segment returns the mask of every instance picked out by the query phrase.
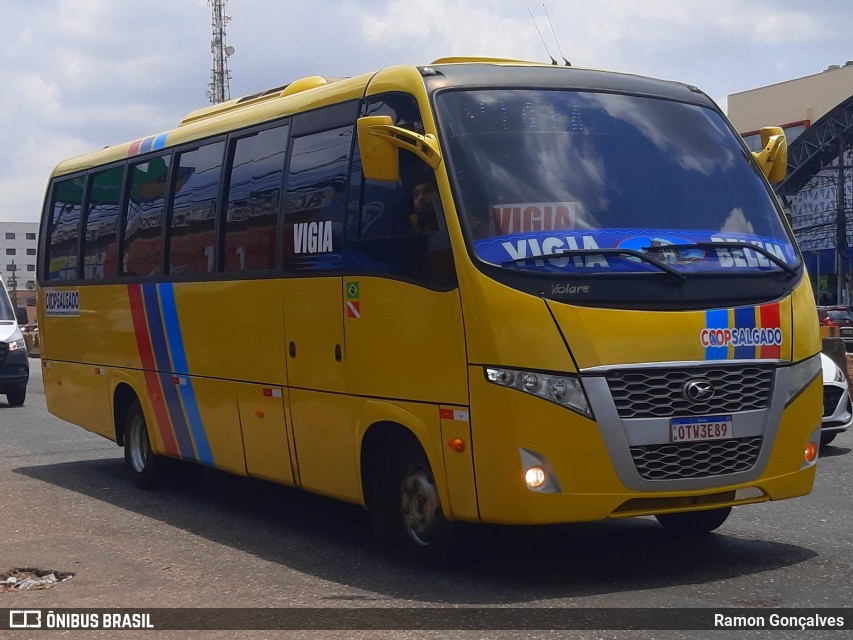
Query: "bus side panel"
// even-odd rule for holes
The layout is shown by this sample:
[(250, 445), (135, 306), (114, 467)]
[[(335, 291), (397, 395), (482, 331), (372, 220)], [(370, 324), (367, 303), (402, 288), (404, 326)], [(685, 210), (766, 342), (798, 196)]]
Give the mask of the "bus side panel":
[(291, 463), (291, 450), (289, 428), (285, 410), (285, 393), (281, 388), (250, 384), (238, 384), (237, 389), (241, 425), (248, 475), (286, 484), (294, 485), (294, 478)]
[(364, 276), (344, 278), (344, 296), (347, 357), (346, 368), (348, 385), (351, 393), (370, 396), (467, 405), (466, 353), (459, 291), (437, 292), (419, 286), (389, 279)]
[(48, 315), (44, 311), (40, 319), (42, 347), (42, 357), (47, 359), (89, 363), (124, 368), (141, 368), (139, 352), (135, 335), (135, 327), (131, 311), (131, 302), (126, 285), (102, 285), (98, 286), (64, 287), (49, 287), (42, 291), (42, 299), (49, 292), (69, 295), (68, 300), (78, 299), (77, 305), (62, 309), (67, 315)]
[(185, 425), (180, 425), (180, 416), (176, 416), (179, 423), (176, 427), (186, 429), (192, 441), (195, 459), (202, 463), (240, 475), (246, 475), (246, 469), (237, 396), (237, 384), (230, 381), (175, 376), (175, 385), (180, 394)]
[[(164, 286), (173, 287), (177, 322), (189, 370), (178, 372), (197, 376), (214, 377), (282, 385), (286, 384), (284, 332), (281, 298), (282, 280), (260, 279), (241, 281), (179, 283)], [(164, 292), (161, 284), (161, 300)]]
[(67, 362), (42, 360), (43, 376), (47, 406), (50, 412), (60, 418), (115, 441), (115, 428), (113, 420), (111, 390), (107, 368), (93, 365)]
[(360, 504), (362, 503), (361, 490), (358, 480), (359, 441), (353, 419), (353, 407), (358, 400), (345, 395), (304, 390), (291, 388), (289, 391), (294, 441), (301, 485), (304, 489), (332, 497)]

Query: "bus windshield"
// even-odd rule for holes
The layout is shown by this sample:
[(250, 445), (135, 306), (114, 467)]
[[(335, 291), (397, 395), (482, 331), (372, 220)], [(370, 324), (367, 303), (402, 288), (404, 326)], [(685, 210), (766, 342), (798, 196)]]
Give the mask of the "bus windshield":
[(720, 115), (710, 108), (661, 99), (620, 94), (554, 90), (449, 90), (436, 96), (436, 107), (460, 215), (472, 253), (483, 262), (511, 269), (577, 274), (660, 272), (662, 267), (683, 277), (692, 273), (792, 273), (799, 260), (776, 205), (758, 169)]

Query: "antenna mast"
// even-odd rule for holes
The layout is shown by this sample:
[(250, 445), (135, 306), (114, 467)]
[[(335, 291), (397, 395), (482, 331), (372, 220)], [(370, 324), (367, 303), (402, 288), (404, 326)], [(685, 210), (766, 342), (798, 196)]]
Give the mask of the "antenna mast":
[(225, 5), (228, 0), (207, 0), (212, 10), (212, 27), (211, 50), (213, 57), (213, 64), (211, 72), (211, 78), (206, 95), (212, 104), (217, 104), (230, 99), (230, 90), (229, 83), (231, 76), (228, 66), (228, 58), (235, 52), (234, 47), (226, 45), (226, 24), (230, 21), (230, 17), (225, 14)]

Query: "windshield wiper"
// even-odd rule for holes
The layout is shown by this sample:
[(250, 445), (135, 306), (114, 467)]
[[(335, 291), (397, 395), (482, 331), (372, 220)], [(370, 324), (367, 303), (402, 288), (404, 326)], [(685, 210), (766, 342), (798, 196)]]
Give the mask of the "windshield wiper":
[(674, 277), (683, 282), (687, 280), (687, 276), (683, 273), (652, 256), (638, 251), (629, 249), (607, 248), (597, 248), (595, 249), (566, 249), (550, 254), (540, 255), (514, 259), (501, 263), (501, 267), (513, 266), (524, 263), (530, 260), (544, 259), (548, 259), (566, 256), (584, 256), (588, 255), (615, 256), (626, 256), (633, 257), (650, 264), (669, 275)]
[(727, 241), (725, 242), (700, 242), (685, 244), (660, 245), (647, 247), (643, 247), (644, 251), (659, 253), (668, 250), (676, 251), (694, 249), (716, 249), (720, 248), (727, 249), (748, 249), (756, 252), (769, 260), (784, 271), (790, 279), (796, 276), (797, 272), (783, 260), (768, 250), (760, 246), (738, 241)]

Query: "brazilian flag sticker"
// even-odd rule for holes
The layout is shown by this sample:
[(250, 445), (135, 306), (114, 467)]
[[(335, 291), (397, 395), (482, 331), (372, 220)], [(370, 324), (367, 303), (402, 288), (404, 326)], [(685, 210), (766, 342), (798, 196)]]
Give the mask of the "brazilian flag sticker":
[(348, 300), (355, 300), (359, 299), (359, 282), (346, 282), (346, 296)]

